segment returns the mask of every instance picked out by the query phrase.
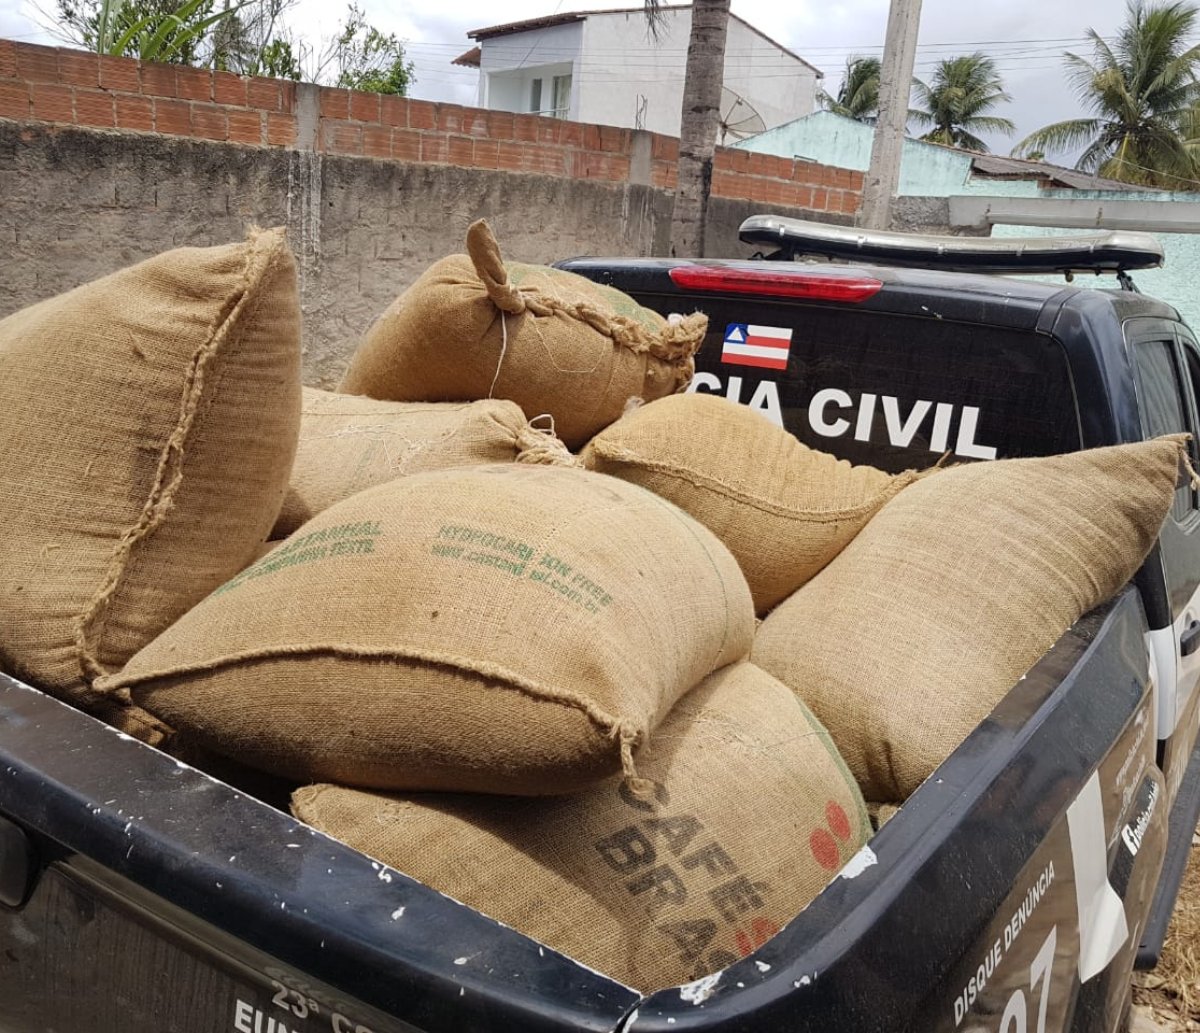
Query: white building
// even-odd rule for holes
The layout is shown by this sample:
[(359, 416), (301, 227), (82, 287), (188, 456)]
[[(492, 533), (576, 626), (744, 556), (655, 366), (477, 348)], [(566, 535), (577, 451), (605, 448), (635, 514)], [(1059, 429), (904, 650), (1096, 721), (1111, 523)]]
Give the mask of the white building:
[[(537, 114), (679, 136), (687, 48), (691, 22), (691, 6), (665, 7), (657, 38), (650, 37), (644, 6), (626, 9), (558, 14), (476, 30), (467, 34), (479, 44), (453, 63), (479, 68), (478, 107)], [(731, 13), (727, 36), (721, 116), (728, 125), (725, 144), (813, 112), (822, 72)]]

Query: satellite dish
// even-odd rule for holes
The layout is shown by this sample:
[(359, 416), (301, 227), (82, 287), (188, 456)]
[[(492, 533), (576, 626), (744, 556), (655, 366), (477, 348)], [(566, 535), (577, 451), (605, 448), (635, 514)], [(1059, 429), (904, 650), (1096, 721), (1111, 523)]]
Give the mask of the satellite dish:
[(767, 127), (762, 117), (741, 95), (723, 85), (719, 110), (720, 143), (724, 144), (728, 139), (734, 142), (741, 141), (765, 131)]

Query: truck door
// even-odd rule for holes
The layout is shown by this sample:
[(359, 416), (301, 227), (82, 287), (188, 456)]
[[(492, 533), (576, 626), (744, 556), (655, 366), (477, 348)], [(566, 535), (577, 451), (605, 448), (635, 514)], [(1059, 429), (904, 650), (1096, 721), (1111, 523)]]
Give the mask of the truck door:
[[(1186, 481), (1178, 487), (1172, 509), (1161, 534), (1159, 554), (1171, 609), (1171, 626), (1149, 632), (1149, 647), (1155, 663), (1158, 698), (1158, 737), (1163, 748), (1162, 760), (1168, 802), (1173, 801), (1186, 768), (1200, 717), (1200, 694), (1196, 688), (1200, 675), (1200, 497), (1192, 485)], [(1149, 437), (1186, 431), (1194, 436), (1190, 448), (1193, 464), (1197, 463), (1197, 439), (1200, 426), (1196, 400), (1200, 397), (1200, 351), (1187, 329), (1161, 320), (1135, 320), (1125, 328), (1134, 370), (1143, 432)]]

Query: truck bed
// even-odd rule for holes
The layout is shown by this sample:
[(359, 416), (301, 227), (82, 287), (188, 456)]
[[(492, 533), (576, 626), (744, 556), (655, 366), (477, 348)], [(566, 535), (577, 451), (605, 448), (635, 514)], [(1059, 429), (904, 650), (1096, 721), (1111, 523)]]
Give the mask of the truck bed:
[[(9, 677), (0, 683), (0, 900), (22, 899), (19, 907), (0, 907), (0, 1031), (71, 1030), (385, 1033), (389, 1031), (726, 1030), (956, 1030), (969, 1015), (995, 1029), (1013, 1008), (1026, 1008), (1029, 1030), (1090, 1029), (1089, 1017), (1119, 1014), (1128, 996), (1128, 976), (1163, 854), (1167, 826), (1158, 771), (1141, 602), (1128, 589), (1072, 627), (806, 911), (751, 956), (704, 981), (644, 997), (306, 827), (284, 812), (155, 749), (141, 744)], [(1082, 985), (1080, 967), (1098, 965)]]

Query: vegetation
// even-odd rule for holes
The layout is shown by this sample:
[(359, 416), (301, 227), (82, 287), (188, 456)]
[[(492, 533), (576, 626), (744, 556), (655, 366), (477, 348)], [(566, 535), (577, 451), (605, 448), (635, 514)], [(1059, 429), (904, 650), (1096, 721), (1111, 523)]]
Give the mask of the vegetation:
[(1147, 5), (1141, 0), (1129, 0), (1125, 22), (1111, 45), (1093, 29), (1087, 30), (1093, 51), (1090, 59), (1071, 53), (1066, 54), (1067, 78), (1090, 116), (1046, 125), (1021, 141), (1012, 153), (1024, 156), (1036, 151), (1070, 153), (1081, 149), (1076, 168), (1121, 181), (1157, 187), (1194, 189), (1200, 176), (1196, 150), (1200, 141), (1200, 86), (1197, 81), (1200, 47), (1187, 43), (1196, 28), (1197, 7), (1185, 0)]
[(368, 23), (361, 8), (351, 1), (344, 23), (336, 35), (315, 48), (291, 36), (284, 23), (284, 14), (297, 0), (225, 0), (218, 9), (216, 0), (56, 0), (59, 32), (67, 40), (97, 52), (265, 76), (317, 82), (358, 90), (405, 95), (414, 81), (413, 64), (407, 60), (402, 42), (394, 34), (385, 34)]
[(336, 85), (345, 88), (385, 94), (405, 95), (413, 79), (413, 65), (405, 60), (403, 46), (395, 35), (386, 35), (367, 23), (361, 9), (351, 2), (346, 22), (330, 51), (330, 58), (336, 69)]
[(58, 5), (61, 20), (68, 33), (85, 46), (100, 53), (140, 57), (145, 60), (194, 65), (199, 60), (206, 40), (221, 20), (236, 17), (236, 8), (213, 12), (214, 0), (93, 0), (59, 0)]
[(910, 112), (910, 119), (928, 130), (919, 139), (984, 152), (989, 148), (977, 134), (983, 132), (1011, 134), (1015, 128), (1011, 120), (990, 114), (998, 105), (1012, 99), (1004, 90), (1002, 81), (993, 61), (980, 52), (941, 60), (936, 67), (929, 85), (919, 79), (914, 80), (915, 106)]
[(839, 115), (873, 125), (878, 115), (879, 90), (881, 63), (880, 58), (851, 55), (847, 59), (844, 74), (836, 96), (832, 96), (824, 91), (820, 92), (819, 99), (825, 109)]

